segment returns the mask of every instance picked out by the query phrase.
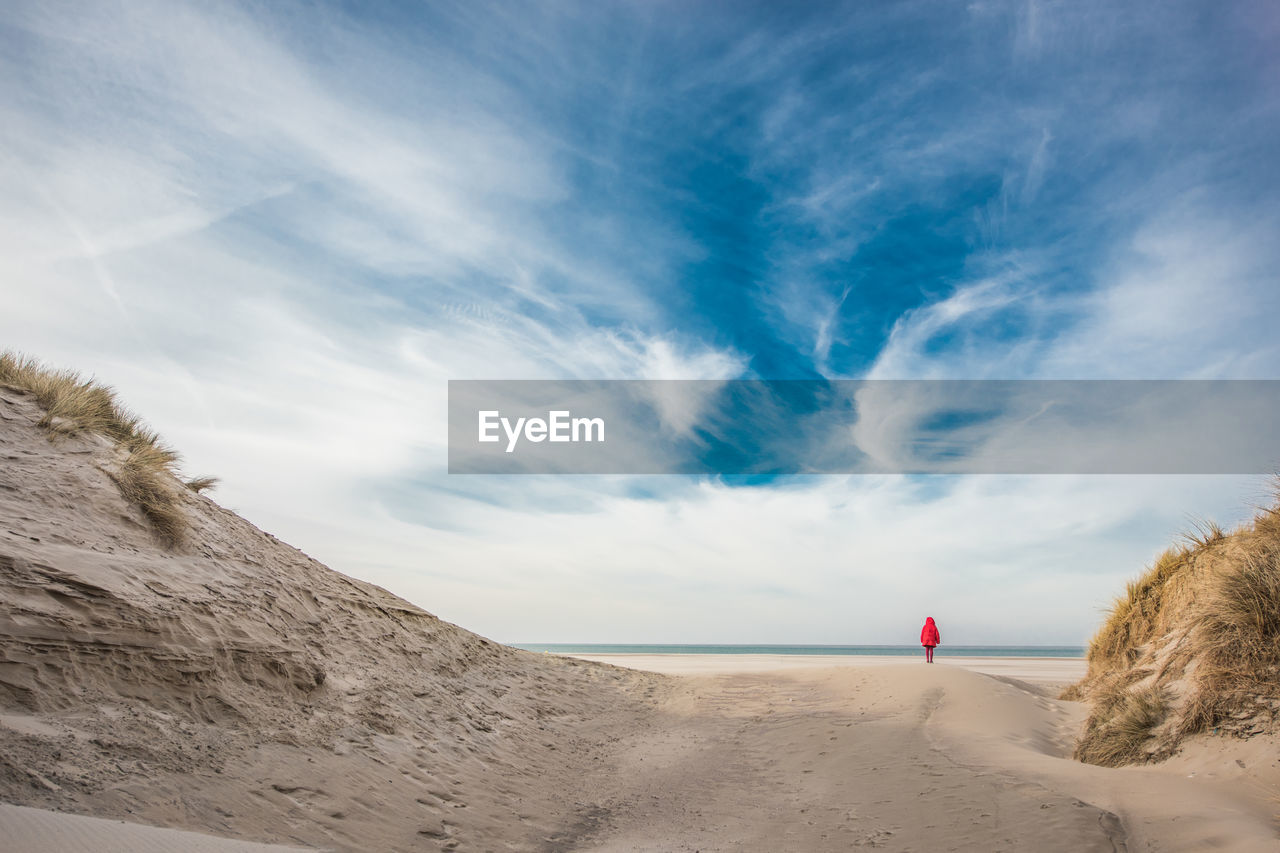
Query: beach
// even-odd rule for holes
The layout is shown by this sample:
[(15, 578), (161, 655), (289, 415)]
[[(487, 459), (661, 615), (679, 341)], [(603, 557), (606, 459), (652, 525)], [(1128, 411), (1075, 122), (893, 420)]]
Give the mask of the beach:
[(680, 675), (655, 722), (622, 738), (613, 767), (595, 777), (601, 828), (581, 850), (841, 850), (875, 848), (896, 850), (1019, 851), (1275, 849), (1274, 796), (1280, 782), (1275, 739), (1254, 738), (1247, 746), (1229, 739), (1201, 739), (1164, 764), (1116, 770), (1081, 764), (1070, 757), (1086, 709), (1080, 703), (1059, 701), (1050, 685), (1084, 664), (1077, 660), (959, 660), (932, 666), (899, 658), (845, 657), (836, 664), (799, 655), (764, 661), (749, 655), (659, 655), (610, 662)]
[(1280, 2), (699, 2), (235, 0), (9, 0), (0, 4), (0, 710), (0, 853), (1191, 853), (1280, 849)]
[[(358, 838), (341, 832), (343, 800), (381, 817), (381, 842), (415, 835), (423, 849), (485, 849), (501, 840), (506, 849), (572, 851), (846, 851), (852, 849), (964, 851), (1274, 850), (1274, 794), (1280, 783), (1275, 739), (1199, 739), (1169, 762), (1117, 770), (1081, 764), (1069, 758), (1086, 709), (1080, 703), (1059, 701), (1053, 684), (1080, 660), (957, 660), (931, 665), (898, 657), (846, 656), (836, 664), (806, 656), (662, 655), (630, 657), (627, 667), (668, 674), (648, 687), (648, 710), (610, 709), (595, 697), (596, 716), (580, 716), (571, 734), (548, 727), (509, 727), (500, 742), (474, 744), (469, 760), (451, 763), (444, 820), (391, 807), (438, 763), (438, 755), (419, 751), (399, 755), (394, 775), (402, 781), (384, 786), (373, 776), (341, 782), (342, 759), (275, 748), (271, 777), (299, 787), (282, 802), (285, 828), (256, 822), (250, 836), (297, 846), (312, 824), (327, 841), (306, 849), (360, 849)], [(8, 807), (0, 812), (0, 825), (23, 853), (139, 850), (181, 843), (188, 849), (255, 851), (273, 849), (116, 821), (95, 821), (49, 811)], [(217, 788), (229, 796), (236, 788), (292, 791), (251, 765), (229, 765)], [(523, 653), (515, 668), (534, 678), (556, 657)], [(202, 829), (191, 816), (170, 808), (165, 814), (170, 826)], [(348, 747), (368, 753), (371, 744), (357, 739)], [(516, 758), (537, 752), (537, 763)]]
[[(670, 675), (705, 675), (823, 668), (900, 666), (923, 662), (923, 655), (916, 659), (895, 655), (729, 654), (571, 654), (574, 658)], [(1084, 677), (1087, 667), (1084, 658), (1046, 657), (947, 657), (940, 651), (936, 658), (936, 666), (956, 667), (988, 675), (1012, 678), (1040, 685), (1064, 686)]]
[(336, 851), (847, 851), (851, 849), (997, 851), (1275, 850), (1280, 754), (1270, 731), (1245, 740), (1196, 734), (1165, 762), (1111, 770), (1071, 759), (1089, 707), (1056, 697), (1085, 671), (1082, 657), (946, 655), (976, 647), (942, 646), (935, 665), (905, 646), (899, 654), (556, 654), (506, 647), (447, 622), (378, 587), (341, 575), (194, 492), (176, 493), (194, 546), (181, 551), (160, 544), (105, 470), (114, 460), (110, 445), (84, 434), (51, 443), (39, 429), (40, 411), (28, 396), (0, 392), (0, 428), (9, 449), (0, 485), (0, 589), (0, 838), (21, 853), (118, 853), (149, 849), (266, 850), (261, 845)]

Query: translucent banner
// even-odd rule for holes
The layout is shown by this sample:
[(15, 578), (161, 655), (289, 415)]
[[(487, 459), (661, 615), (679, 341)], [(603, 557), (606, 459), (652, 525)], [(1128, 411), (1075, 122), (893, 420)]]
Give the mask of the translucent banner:
[(640, 474), (759, 475), (880, 473), (947, 474), (1266, 474), (1280, 470), (1280, 380), (730, 380), (450, 380), (448, 470), (455, 474)]

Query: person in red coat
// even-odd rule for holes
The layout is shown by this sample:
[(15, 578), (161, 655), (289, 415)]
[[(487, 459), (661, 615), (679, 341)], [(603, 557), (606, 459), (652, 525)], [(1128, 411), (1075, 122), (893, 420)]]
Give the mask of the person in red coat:
[(933, 663), (933, 658), (934, 648), (940, 644), (940, 633), (932, 617), (927, 617), (921, 632), (921, 642), (926, 652), (926, 663)]

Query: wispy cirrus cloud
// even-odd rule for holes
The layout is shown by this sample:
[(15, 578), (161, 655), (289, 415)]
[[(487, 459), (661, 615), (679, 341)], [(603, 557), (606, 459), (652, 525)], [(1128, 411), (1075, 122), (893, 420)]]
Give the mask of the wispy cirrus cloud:
[[(450, 480), (442, 471), (447, 378), (1158, 377), (1272, 376), (1280, 366), (1272, 340), (1277, 106), (1274, 13), (1249, 2), (1206, 16), (1200, 3), (1169, 3), (1158, 16), (1105, 3), (848, 6), (449, 3), (356, 10), (335, 4), (129, 3), (13, 4), (0, 15), (0, 271), (4, 285), (3, 342), (106, 377), (188, 455), (192, 467), (224, 476), (223, 500), (316, 555), (501, 639), (875, 640), (930, 601), (962, 613), (972, 639), (1019, 638), (1015, 609), (1053, 642), (1082, 638), (1099, 603), (1192, 512), (1238, 517), (1251, 481), (1220, 481), (811, 479), (750, 485), (676, 478)], [(829, 604), (854, 601), (859, 634)], [(668, 420), (688, 423), (689, 401), (675, 400)]]

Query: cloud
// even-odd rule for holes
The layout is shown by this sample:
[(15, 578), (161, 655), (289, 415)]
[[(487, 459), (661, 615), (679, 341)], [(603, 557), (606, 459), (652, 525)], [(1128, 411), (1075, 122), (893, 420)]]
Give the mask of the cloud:
[[(962, 283), (942, 298), (906, 312), (895, 323), (868, 374), (870, 378), (998, 378), (1237, 379), (1272, 378), (1280, 371), (1280, 348), (1273, 342), (1268, 320), (1280, 306), (1268, 272), (1280, 258), (1267, 237), (1275, 220), (1251, 210), (1217, 212), (1191, 199), (1140, 224), (1096, 272), (1092, 288), (1064, 292), (1054, 289), (1041, 266), (1012, 262), (1005, 273)], [(1019, 332), (1009, 336), (1010, 324)]]
[[(1111, 596), (1157, 549), (1189, 524), (1184, 507), (1212, 502), (1231, 509), (1227, 523), (1242, 515), (1240, 478), (1101, 477), (833, 478), (797, 480), (772, 489), (744, 489), (710, 482), (664, 500), (604, 499), (589, 513), (538, 514), (499, 506), (475, 511), (486, 535), (424, 535), (415, 526), (387, 527), (385, 541), (342, 552), (343, 560), (362, 561), (375, 580), (394, 583), (456, 621), (512, 642), (911, 642), (914, 623), (928, 610), (970, 642), (1081, 643)], [(418, 569), (404, 567), (403, 554), (415, 553)]]
[[(975, 640), (1079, 640), (1104, 600), (1192, 511), (1234, 518), (1251, 480), (802, 478), (752, 486), (686, 478), (451, 478), (443, 474), (447, 378), (727, 378), (748, 375), (931, 377), (1273, 376), (1272, 270), (1274, 88), (1256, 70), (1270, 55), (1223, 16), (1189, 29), (1183, 6), (1157, 18), (1094, 4), (863, 7), (781, 14), (773, 7), (538, 6), (500, 15), (479, 2), (354, 12), (330, 4), (9, 3), (0, 18), (0, 267), (6, 299), (0, 329), (4, 343), (104, 377), (185, 453), (192, 471), (223, 476), (219, 499), (343, 571), (375, 580), (466, 626), (509, 640), (880, 641), (929, 606)], [(698, 414), (698, 400), (669, 398), (661, 411), (677, 435)]]
[(1045, 370), (1057, 375), (1089, 371), (1095, 375), (1136, 378), (1274, 378), (1280, 371), (1280, 346), (1275, 341), (1269, 320), (1280, 310), (1280, 295), (1274, 286), (1274, 271), (1280, 257), (1270, 237), (1278, 223), (1273, 215), (1249, 210), (1218, 212), (1189, 200), (1143, 224), (1102, 273), (1099, 288), (1081, 297), (1078, 308), (1083, 320), (1070, 336), (1063, 336), (1046, 357)]
[[(519, 105), (498, 81), (469, 73), (465, 99), (441, 77), (456, 69), (411, 67), (426, 88), (412, 88), (414, 112), (379, 103), (367, 90), (402, 68), (399, 56), (382, 62), (385, 37), (359, 28), (326, 32), (327, 45), (370, 76), (345, 82), (288, 44), (295, 36), (235, 8), (132, 3), (116, 14), (89, 3), (75, 15), (33, 5), (14, 12), (27, 63), (7, 69), (3, 220), (10, 305), (23, 306), (0, 321), (5, 342), (106, 377), (181, 448), (192, 467), (224, 476), (223, 498), (263, 522), (291, 526), (303, 517), (368, 517), (345, 498), (360, 482), (443, 468), (445, 380), (460, 376), (508, 378), (583, 376), (724, 377), (741, 371), (742, 356), (668, 330), (595, 325), (574, 295), (592, 281), (595, 301), (616, 295), (626, 314), (643, 321), (649, 299), (621, 267), (579, 262), (574, 247), (545, 242), (532, 205), (555, 204), (571, 190), (555, 164), (555, 141), (527, 133)], [(42, 94), (41, 100), (21, 97), (20, 86)]]
[[(1034, 342), (1019, 341), (1007, 350), (999, 344), (993, 344), (985, 333), (992, 320), (1011, 310), (1024, 311), (1037, 302), (1035, 277), (1016, 269), (1001, 275), (964, 284), (944, 298), (907, 311), (895, 322), (886, 342), (867, 374), (869, 379), (1018, 378), (1025, 375), (1030, 365), (1026, 351)], [(945, 347), (935, 346), (939, 339), (946, 341)], [(1013, 371), (1012, 375), (1001, 375), (1001, 371)]]

